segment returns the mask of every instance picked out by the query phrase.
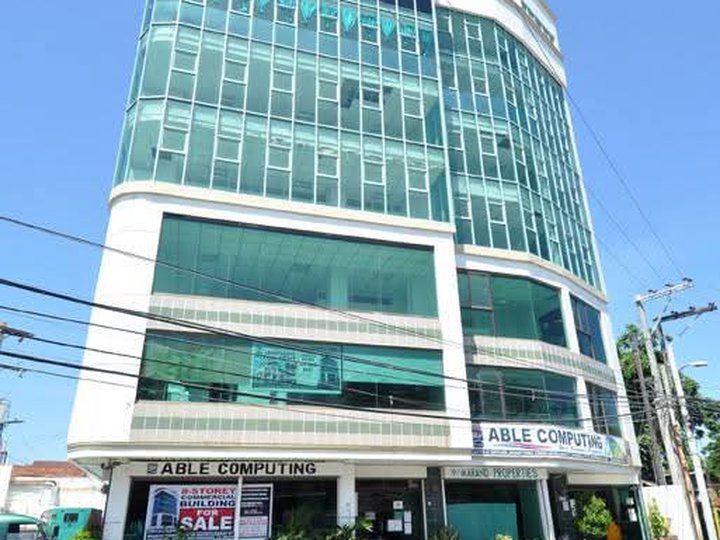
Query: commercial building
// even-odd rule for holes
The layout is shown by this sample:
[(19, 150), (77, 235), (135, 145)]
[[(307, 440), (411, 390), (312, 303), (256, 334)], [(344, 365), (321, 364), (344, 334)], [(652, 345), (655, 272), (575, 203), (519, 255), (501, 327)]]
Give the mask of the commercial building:
[(291, 526), (317, 529), (367, 516), (377, 538), (423, 540), (447, 523), (456, 527), (464, 540), (576, 538), (575, 519), (589, 493), (601, 495), (628, 538), (642, 538), (637, 490), (639, 458), (606, 306), (600, 267), (564, 92), (565, 75), (552, 12), (541, 0), (150, 0), (144, 16), (110, 203), (107, 240), (94, 301), (125, 310), (93, 309), (84, 364), (137, 376), (92, 373), (79, 383), (68, 440), (70, 459), (110, 481), (105, 540), (159, 538), (177, 526), (215, 531), (215, 538), (265, 538)]

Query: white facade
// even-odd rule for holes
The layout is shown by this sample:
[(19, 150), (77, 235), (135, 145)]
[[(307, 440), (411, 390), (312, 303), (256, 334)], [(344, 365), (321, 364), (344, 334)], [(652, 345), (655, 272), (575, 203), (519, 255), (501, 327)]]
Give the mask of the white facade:
[[(354, 485), (357, 478), (425, 478), (427, 466), (446, 467), (459, 463), (469, 467), (536, 468), (547, 474), (568, 474), (569, 485), (637, 485), (639, 459), (619, 372), (604, 297), (567, 273), (528, 255), (469, 247), (456, 248), (448, 225), (351, 212), (330, 212), (316, 208), (235, 195), (209, 195), (207, 191), (137, 183), (114, 191), (106, 245), (154, 260), (163, 213), (176, 214), (310, 232), (433, 246), (445, 374), (463, 380), (466, 376), (457, 290), (456, 268), (528, 277), (561, 290), (564, 321), (569, 342), (566, 357), (577, 360), (564, 366), (551, 359), (561, 352), (551, 345), (500, 338), (474, 338), (510, 350), (514, 347), (545, 350), (542, 368), (576, 378), (583, 429), (593, 432), (585, 388), (585, 378), (617, 389), (624, 437), (630, 451), (624, 464), (555, 455), (496, 456), (473, 457), (473, 436), (470, 422), (455, 420), (422, 421), (446, 427), (446, 436), (432, 438), (389, 434), (371, 438), (352, 435), (345, 430), (323, 434), (313, 433), (181, 432), (170, 430), (133, 428), (133, 420), (140, 416), (213, 417), (291, 421), (301, 417), (307, 422), (334, 414), (333, 410), (290, 406), (260, 411), (249, 405), (156, 402), (135, 402), (137, 379), (105, 375), (101, 377), (113, 386), (89, 380), (80, 381), (68, 440), (70, 458), (88, 468), (98, 470), (102, 464), (114, 463), (106, 523), (106, 538), (121, 538), (132, 480), (145, 463), (166, 460), (311, 460), (326, 463), (338, 483), (338, 506), (354, 511)], [(174, 305), (179, 299), (166, 295), (150, 295), (154, 265), (141, 259), (110, 252), (103, 258), (94, 301), (148, 312), (154, 304)], [(144, 340), (141, 333), (150, 328), (169, 328), (165, 324), (94, 308), (91, 322), (140, 332), (136, 335), (95, 327), (89, 331), (88, 346), (138, 357), (138, 361), (87, 352), (84, 364), (139, 374)], [(579, 355), (569, 295), (575, 295), (603, 312), (604, 345), (609, 357), (607, 367)], [(457, 380), (447, 380), (446, 389), (448, 416), (470, 417), (468, 393)], [(342, 412), (343, 417), (387, 423), (417, 421), (392, 413)], [(473, 363), (528, 368), (527, 361), (510, 356), (472, 359)], [(384, 335), (377, 341), (419, 347), (438, 346), (418, 337)], [(187, 299), (183, 301), (213, 306), (239, 304), (241, 309), (269, 309), (242, 300)], [(315, 333), (312, 339), (356, 342), (359, 336)], [(293, 310), (301, 316), (315, 316), (311, 307), (274, 305), (273, 310)], [(404, 317), (371, 314), (393, 325), (419, 323)], [(545, 480), (539, 480), (539, 493), (546, 508), (551, 505)], [(293, 338), (277, 328), (263, 327), (263, 336)], [(241, 325), (216, 320), (212, 325), (230, 330), (247, 330)], [(577, 365), (580, 358), (596, 371), (586, 373)], [(546, 531), (549, 539), (553, 534), (551, 520)]]

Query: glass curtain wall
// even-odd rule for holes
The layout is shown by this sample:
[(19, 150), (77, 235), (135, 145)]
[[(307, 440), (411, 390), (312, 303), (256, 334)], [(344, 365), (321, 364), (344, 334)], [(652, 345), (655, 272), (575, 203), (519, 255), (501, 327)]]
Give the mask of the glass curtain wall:
[(484, 273), (459, 271), (458, 277), (463, 328), (465, 335), (485, 335), (539, 340), (561, 346), (566, 345), (559, 290), (528, 279), (515, 277), (494, 275)]
[(174, 216), (165, 216), (159, 241), (158, 260), (172, 265), (157, 264), (152, 292), (274, 302), (298, 302), (342, 310), (395, 313), (414, 316), (437, 317), (437, 302), (432, 248), (390, 244), (264, 228)]
[(575, 379), (544, 371), (512, 368), (497, 368), (472, 365), (467, 365), (471, 412), (474, 421), (499, 421), (545, 423), (579, 428), (579, 420)]
[(594, 258), (592, 233), (583, 200), (580, 175), (574, 152), (571, 128), (567, 114), (563, 89), (519, 41), (494, 22), (459, 11), (438, 8), (436, 13), (449, 159), (458, 243), (529, 252), (561, 266), (595, 287), (599, 287), (597, 266)]
[(149, 332), (146, 338), (137, 399), (157, 401), (264, 403), (284, 403), (288, 400), (303, 400), (305, 405), (346, 405), (366, 408), (444, 410), (444, 383), (441, 351), (289, 341), (279, 345), (237, 338), (190, 334)]
[[(114, 182), (151, 180), (415, 218), (456, 222), (458, 243), (528, 252), (561, 266), (595, 287), (600, 287), (590, 227), (563, 88), (518, 40), (493, 21), (459, 11), (432, 7), (427, 0), (391, 2), (376, 0), (160, 0), (150, 3), (139, 45)], [(450, 216), (447, 183), (451, 185), (454, 214)]]
[(158, 0), (150, 3), (139, 47), (114, 182), (149, 180), (439, 221), (449, 221), (440, 93), (431, 7), (429, 0), (399, 2), (340, 0)]

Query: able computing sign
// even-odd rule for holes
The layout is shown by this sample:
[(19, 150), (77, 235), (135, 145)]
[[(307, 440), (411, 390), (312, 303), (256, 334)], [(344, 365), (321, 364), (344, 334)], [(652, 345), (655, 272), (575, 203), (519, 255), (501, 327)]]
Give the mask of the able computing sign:
[(531, 424), (483, 423), (473, 424), (473, 453), (477, 455), (500, 455), (570, 457), (611, 462), (626, 463), (628, 458), (627, 447), (622, 439), (592, 432), (549, 425)]

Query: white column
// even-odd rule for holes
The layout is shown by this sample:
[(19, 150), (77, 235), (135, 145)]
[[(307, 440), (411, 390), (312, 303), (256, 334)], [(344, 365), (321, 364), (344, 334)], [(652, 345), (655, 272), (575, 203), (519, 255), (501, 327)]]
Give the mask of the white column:
[(554, 525), (552, 517), (552, 510), (548, 487), (547, 484), (547, 480), (538, 480), (536, 483), (541, 516), (543, 526), (544, 536), (545, 540), (556, 540), (554, 529)]
[(354, 523), (357, 516), (355, 480), (355, 469), (354, 465), (344, 465), (343, 470), (337, 481), (337, 525), (340, 526)]
[(592, 412), (588, 396), (588, 392), (586, 382), (583, 377), (579, 377), (576, 379), (577, 389), (577, 400), (579, 413), (579, 417), (582, 419), (581, 426), (582, 428), (589, 431), (594, 431), (592, 417)]
[(239, 540), (240, 536), (240, 523), (241, 509), (242, 499), (243, 477), (239, 476), (237, 480), (237, 488), (235, 505), (234, 526), (234, 540)]
[[(466, 362), (459, 300), (455, 246), (450, 238), (435, 244), (435, 271), (438, 305), (438, 313), (443, 341), (443, 359), (444, 375), (455, 379), (445, 379), (446, 411), (449, 416), (470, 418), (469, 396), (466, 383), (462, 381), (467, 378)], [(470, 422), (463, 420), (450, 420), (450, 448), (472, 448), (472, 432)]]
[(623, 438), (629, 444), (631, 459), (631, 464), (637, 467), (641, 467), (641, 460), (632, 417), (624, 383), (620, 362), (615, 344), (611, 321), (607, 312), (601, 312), (600, 320), (603, 339), (607, 360), (607, 365), (615, 372), (617, 401), (617, 407)]
[[(151, 261), (156, 258), (164, 207), (143, 197), (121, 199), (113, 202), (106, 238), (106, 245), (140, 255), (150, 260), (143, 260), (107, 250), (103, 253), (94, 295), (94, 301), (141, 311), (148, 311), (154, 275), (154, 265)], [(135, 403), (137, 381), (126, 377), (102, 373), (87, 374), (83, 372), (78, 383), (68, 434), (68, 444), (71, 448), (74, 443), (111, 443), (128, 440), (131, 429), (132, 411)], [(92, 326), (87, 330), (86, 349), (82, 365), (122, 371), (136, 374), (140, 371), (147, 320), (97, 308), (91, 310), (91, 323), (107, 327)], [(102, 349), (127, 355), (138, 359), (96, 352), (90, 349)], [(118, 327), (137, 332), (131, 335), (107, 328)], [(97, 379), (115, 384), (98, 384)], [(72, 447), (69, 453), (73, 457)]]
[(573, 312), (570, 291), (566, 288), (562, 288), (560, 291), (561, 307), (563, 323), (568, 347), (571, 351), (578, 353), (580, 352)]
[(124, 534), (125, 522), (128, 510), (131, 480), (129, 465), (119, 465), (113, 469), (109, 490), (104, 519), (103, 536), (103, 540), (122, 540)]

